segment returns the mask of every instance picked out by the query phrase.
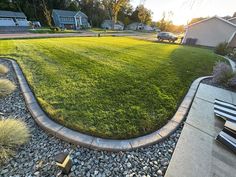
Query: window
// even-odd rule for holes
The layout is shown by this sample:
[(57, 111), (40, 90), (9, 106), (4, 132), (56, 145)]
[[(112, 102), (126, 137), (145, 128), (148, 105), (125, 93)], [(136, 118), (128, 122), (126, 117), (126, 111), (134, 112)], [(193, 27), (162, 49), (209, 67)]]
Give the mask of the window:
[(12, 18), (0, 18), (0, 20), (12, 20)]
[(73, 22), (74, 21), (73, 17), (60, 17), (60, 20), (64, 22)]

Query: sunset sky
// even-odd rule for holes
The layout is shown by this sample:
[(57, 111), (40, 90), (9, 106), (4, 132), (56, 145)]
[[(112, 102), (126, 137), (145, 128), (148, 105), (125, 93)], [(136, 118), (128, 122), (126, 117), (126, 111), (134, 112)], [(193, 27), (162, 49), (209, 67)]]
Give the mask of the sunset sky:
[[(162, 16), (163, 12), (165, 12), (172, 11), (174, 14), (172, 18), (172, 21), (176, 24), (187, 24), (187, 21), (195, 17), (204, 17), (217, 15), (220, 16), (225, 16), (230, 15), (231, 17), (235, 11), (236, 13), (236, 0), (146, 0), (145, 5), (147, 8), (152, 10), (153, 14), (153, 20), (156, 21), (160, 20)], [(140, 0), (131, 0), (132, 4), (136, 7), (140, 2)]]

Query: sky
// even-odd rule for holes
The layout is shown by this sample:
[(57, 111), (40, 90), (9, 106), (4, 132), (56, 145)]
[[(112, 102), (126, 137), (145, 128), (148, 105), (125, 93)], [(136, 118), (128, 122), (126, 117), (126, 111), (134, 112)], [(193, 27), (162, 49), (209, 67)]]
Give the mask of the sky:
[[(174, 24), (179, 25), (184, 24), (182, 25), (186, 25), (188, 21), (195, 17), (208, 17), (216, 15), (221, 16), (225, 16), (230, 15), (231, 17), (235, 11), (236, 13), (236, 0), (146, 0), (144, 5), (153, 12), (153, 19), (154, 21), (158, 21), (162, 18), (163, 12), (167, 13), (171, 11), (173, 12), (173, 16), (171, 18)], [(131, 0), (132, 5), (135, 7), (140, 4), (140, 0)]]

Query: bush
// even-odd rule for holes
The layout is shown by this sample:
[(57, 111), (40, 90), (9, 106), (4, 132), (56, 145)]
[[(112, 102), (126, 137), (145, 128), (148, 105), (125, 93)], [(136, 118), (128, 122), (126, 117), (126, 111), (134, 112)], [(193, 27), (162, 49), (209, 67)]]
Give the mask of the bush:
[(0, 74), (6, 74), (9, 70), (5, 65), (0, 64)]
[(53, 27), (50, 29), (54, 32), (60, 32), (62, 30), (58, 27)]
[(230, 50), (229, 57), (233, 60), (235, 61), (236, 59), (236, 48), (234, 48)]
[(234, 73), (233, 77), (229, 79), (228, 84), (228, 86), (232, 88), (236, 88), (236, 73)]
[(221, 55), (225, 56), (226, 55), (227, 55), (229, 51), (227, 50), (229, 50), (227, 46), (228, 46), (228, 43), (227, 42), (223, 42), (223, 43), (218, 44), (215, 49), (215, 53)]
[(12, 82), (7, 79), (0, 79), (0, 97), (8, 95), (12, 93), (16, 88), (16, 87)]
[(1, 163), (12, 155), (14, 154), (14, 149), (23, 144), (26, 143), (29, 137), (29, 131), (25, 123), (21, 121), (13, 119), (8, 119), (4, 120), (0, 120), (0, 163)]
[(222, 84), (226, 86), (227, 86), (229, 79), (231, 79), (233, 75), (233, 71), (231, 67), (232, 66), (230, 66), (223, 62), (217, 62), (215, 66), (214, 65), (213, 74), (213, 78), (212, 82), (218, 84)]

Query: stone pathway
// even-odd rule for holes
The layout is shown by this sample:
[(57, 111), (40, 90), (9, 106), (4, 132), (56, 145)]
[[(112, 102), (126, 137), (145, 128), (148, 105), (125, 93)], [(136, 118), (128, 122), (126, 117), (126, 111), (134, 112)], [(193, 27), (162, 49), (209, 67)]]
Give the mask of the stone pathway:
[(53, 177), (60, 173), (54, 163), (54, 156), (59, 152), (65, 151), (70, 152), (71, 150), (71, 156), (73, 163), (72, 171), (69, 176), (72, 177), (117, 177), (121, 176), (134, 177), (161, 177), (164, 175), (167, 168), (179, 136), (180, 136), (181, 128), (180, 128), (164, 141), (148, 147), (130, 151), (113, 153), (114, 152), (101, 151), (97, 151), (73, 145), (74, 144), (67, 143), (45, 133), (42, 129), (38, 127), (28, 110), (26, 106), (17, 81), (16, 76), (10, 63), (0, 59), (0, 63), (8, 66), (11, 71), (3, 78), (8, 78), (16, 84), (17, 88), (15, 92), (9, 96), (0, 99), (0, 119), (14, 118), (23, 120), (29, 128), (31, 133), (31, 137), (29, 142), (23, 146), (19, 147), (15, 155), (3, 164), (0, 168), (0, 177), (30, 177), (34, 176), (41, 177)]
[(230, 103), (236, 104), (236, 93), (232, 92), (219, 88), (204, 84), (200, 84), (198, 91), (194, 100), (183, 129), (175, 150), (171, 161), (167, 171), (165, 177), (229, 177), (235, 177), (236, 171), (236, 155), (234, 154), (221, 144), (215, 141), (215, 138), (218, 134), (223, 128), (225, 122), (219, 118), (214, 116), (214, 101), (216, 98)]

